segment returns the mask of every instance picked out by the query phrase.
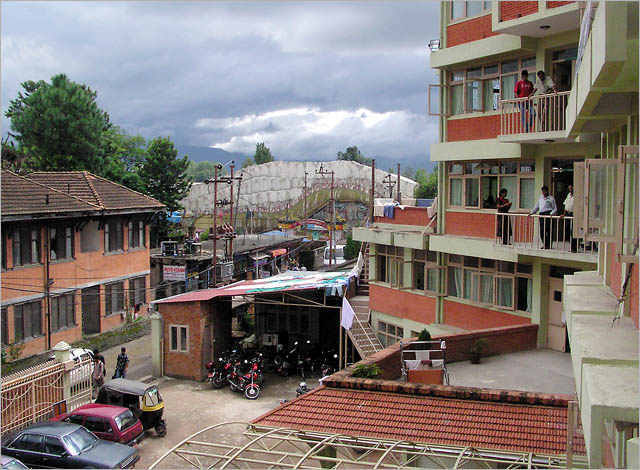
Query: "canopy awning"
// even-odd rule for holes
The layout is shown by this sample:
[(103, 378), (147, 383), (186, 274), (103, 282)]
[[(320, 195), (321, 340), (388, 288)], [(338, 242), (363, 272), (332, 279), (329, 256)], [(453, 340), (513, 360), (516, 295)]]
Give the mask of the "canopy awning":
[(269, 258), (269, 254), (262, 252), (260, 252), (256, 254), (249, 254), (248, 256), (255, 261), (259, 261), (260, 260)]
[(279, 256), (287, 254), (287, 250), (286, 248), (282, 248), (280, 249), (272, 250), (269, 252), (271, 255), (272, 256)]

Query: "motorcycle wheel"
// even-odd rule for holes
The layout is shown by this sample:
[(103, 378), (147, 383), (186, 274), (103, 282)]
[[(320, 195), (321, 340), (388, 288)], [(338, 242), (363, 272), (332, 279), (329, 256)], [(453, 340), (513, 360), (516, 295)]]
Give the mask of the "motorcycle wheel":
[(224, 384), (223, 378), (219, 376), (216, 376), (213, 378), (212, 385), (215, 389), (221, 389)]
[(275, 365), (277, 367), (281, 365), (283, 360), (281, 359), (283, 358), (279, 355), (275, 355), (273, 359), (273, 362)]
[(268, 363), (270, 364), (265, 364), (264, 368), (265, 372), (270, 374), (276, 372), (277, 368), (277, 365), (273, 363)]
[(281, 368), (279, 372), (282, 377), (288, 377), (289, 375), (289, 370), (286, 368)]
[(159, 425), (155, 427), (155, 430), (158, 436), (161, 437), (165, 437), (167, 433), (167, 430), (166, 425)]
[(252, 400), (257, 399), (260, 393), (260, 388), (257, 384), (253, 384), (247, 386), (244, 391), (244, 394), (246, 398)]

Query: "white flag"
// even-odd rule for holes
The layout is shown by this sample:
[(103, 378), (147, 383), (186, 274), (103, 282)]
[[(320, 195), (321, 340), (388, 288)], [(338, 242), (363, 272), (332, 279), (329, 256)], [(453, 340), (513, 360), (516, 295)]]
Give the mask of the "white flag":
[(341, 315), (341, 326), (349, 331), (351, 329), (355, 315), (354, 311), (346, 297), (344, 295), (342, 304)]

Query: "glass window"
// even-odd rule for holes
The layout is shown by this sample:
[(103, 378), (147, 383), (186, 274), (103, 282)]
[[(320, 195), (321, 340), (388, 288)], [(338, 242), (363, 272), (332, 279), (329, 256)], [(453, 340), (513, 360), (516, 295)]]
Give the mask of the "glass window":
[(456, 71), (451, 73), (451, 81), (454, 82), (459, 81), (463, 81), (465, 72), (463, 71)]
[(8, 310), (6, 306), (1, 309), (1, 320), (0, 318), (1, 326), (1, 335), (0, 339), (3, 347), (10, 343), (9, 339), (8, 326)]
[(464, 10), (465, 6), (465, 4), (464, 0), (453, 0), (451, 3), (451, 17), (452, 19), (456, 19), (463, 18), (465, 14)]
[(532, 292), (533, 280), (530, 278), (517, 277), (517, 310), (527, 312), (531, 312), (532, 298)]
[(519, 208), (533, 208), (535, 204), (536, 200), (535, 189), (535, 180), (532, 178), (521, 178), (520, 181), (520, 193)]
[(17, 449), (34, 452), (42, 452), (42, 446), (43, 436), (37, 434), (25, 433), (15, 442), (13, 443), (11, 447)]
[(94, 446), (94, 445), (98, 439), (86, 429), (81, 427), (71, 433), (63, 437), (65, 443), (67, 448), (71, 453), (73, 455), (77, 455), (83, 451), (89, 449)]
[(44, 453), (57, 456), (62, 456), (66, 451), (62, 443), (59, 438), (52, 436), (45, 436), (44, 441)]
[(425, 290), (425, 262), (414, 261), (414, 283), (413, 288), (417, 290)]
[(107, 314), (111, 314), (119, 312), (124, 311), (124, 282), (119, 282), (105, 285), (105, 306)]
[(473, 300), (483, 304), (493, 304), (493, 275), (489, 274), (474, 274), (473, 279)]
[(498, 187), (497, 189), (498, 180), (498, 176), (493, 176), (489, 177), (481, 177), (482, 189), (481, 195), (483, 203), (483, 208), (494, 209), (496, 208), (496, 201), (498, 193)]
[(517, 75), (513, 74), (514, 75), (508, 75), (502, 76), (501, 86), (502, 94), (502, 100), (515, 99), (515, 91), (514, 91), (517, 80)]
[(531, 173), (535, 172), (535, 163), (534, 161), (530, 161), (528, 162), (524, 162), (520, 163), (520, 172), (523, 173)]
[(449, 204), (452, 206), (462, 206), (462, 179), (456, 178), (450, 180), (450, 195)]
[(577, 47), (574, 47), (553, 52), (553, 61), (569, 61), (577, 59)]
[(513, 287), (514, 279), (510, 277), (501, 277), (497, 276), (496, 279), (496, 293), (497, 297), (496, 301), (497, 305), (502, 307), (513, 308)]
[(126, 430), (137, 422), (138, 420), (133, 414), (130, 410), (126, 410), (115, 418), (115, 422), (117, 427), (120, 431)]
[(467, 78), (477, 78), (482, 77), (482, 68), (480, 67), (477, 67), (473, 68), (468, 68), (466, 72)]
[(450, 165), (450, 169), (449, 171), (451, 175), (454, 175), (463, 174), (463, 165), (461, 164), (451, 163)]
[(492, 65), (486, 66), (484, 68), (484, 74), (487, 75), (493, 75), (498, 73), (498, 65), (496, 64)]
[(521, 65), (521, 69), (535, 69), (536, 65), (536, 60), (535, 56), (531, 57), (522, 59)]
[(173, 325), (175, 326), (170, 326), (170, 342), (171, 340), (170, 349), (171, 351), (188, 352), (188, 335), (187, 326), (177, 326)]
[(431, 292), (437, 292), (438, 290), (437, 286), (438, 284), (438, 269), (436, 268), (427, 268), (427, 290)]
[(467, 1), (467, 12), (466, 17), (477, 15), (481, 13), (483, 9), (483, 4), (482, 0), (471, 0)]
[(507, 73), (516, 72), (518, 71), (518, 59), (514, 60), (506, 61), (502, 62), (501, 70), (503, 74)]
[(462, 297), (463, 286), (462, 273), (462, 269), (455, 267), (448, 267), (448, 295), (455, 297)]
[(517, 198), (517, 176), (501, 176), (500, 179), (500, 185), (501, 189), (507, 189), (507, 199), (514, 202)]
[(482, 106), (481, 81), (477, 80), (473, 81), (466, 81), (466, 108), (467, 112), (476, 111), (482, 111)]
[(455, 115), (464, 114), (463, 99), (463, 84), (451, 86), (451, 114)]
[(465, 206), (476, 207), (478, 206), (479, 190), (479, 183), (478, 178), (467, 178), (465, 181)]
[(42, 321), (40, 300), (36, 301), (14, 306), (14, 331), (15, 342), (19, 342), (27, 338), (39, 336), (42, 334)]
[(485, 80), (483, 85), (484, 87), (484, 111), (488, 111), (497, 110), (500, 108), (500, 80), (496, 78), (496, 79)]
[(54, 332), (60, 329), (75, 326), (75, 314), (74, 295), (72, 294), (54, 297), (51, 298), (51, 327)]
[(469, 270), (470, 269), (465, 269), (464, 272), (464, 281), (463, 298), (468, 300), (471, 299), (471, 295), (472, 277), (473, 271)]
[(502, 163), (501, 164), (501, 173), (504, 174), (517, 174), (518, 166), (518, 162), (504, 162)]

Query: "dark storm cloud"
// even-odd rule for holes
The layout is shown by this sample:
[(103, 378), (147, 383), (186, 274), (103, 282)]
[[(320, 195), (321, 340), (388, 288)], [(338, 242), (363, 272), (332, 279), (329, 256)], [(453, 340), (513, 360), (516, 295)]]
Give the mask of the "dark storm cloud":
[[(111, 115), (112, 122), (142, 136), (172, 135), (178, 144), (208, 146), (217, 144), (231, 151), (250, 152), (260, 138), (282, 159), (324, 159), (353, 144), (373, 154), (395, 156), (424, 154), (437, 137), (435, 121), (427, 116), (426, 87), (437, 79), (428, 66), (427, 41), (438, 36), (438, 2), (175, 2), (59, 2), (2, 2), (2, 111), (17, 94), (21, 81), (46, 79), (61, 71), (98, 91), (99, 104)], [(9, 122), (3, 118), (3, 135)]]

